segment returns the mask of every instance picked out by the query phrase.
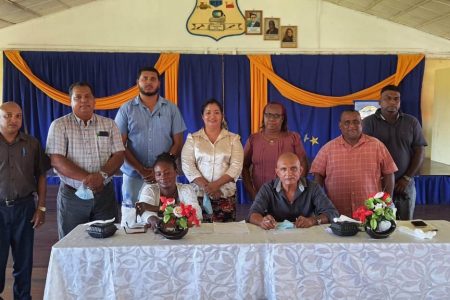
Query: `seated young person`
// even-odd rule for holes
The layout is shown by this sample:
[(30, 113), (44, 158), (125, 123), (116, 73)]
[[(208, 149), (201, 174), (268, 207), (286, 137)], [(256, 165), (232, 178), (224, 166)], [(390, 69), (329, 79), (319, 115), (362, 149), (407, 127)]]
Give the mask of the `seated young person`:
[(263, 185), (257, 194), (255, 200), (250, 209), (247, 221), (264, 229), (272, 229), (276, 227), (278, 222), (282, 222), (286, 220), (293, 222), (295, 227), (300, 228), (305, 228), (330, 222), (334, 217), (338, 217), (339, 213), (318, 184), (301, 177), (302, 169), (298, 156), (291, 152), (280, 155), (277, 161), (276, 172), (278, 178)]
[[(191, 185), (178, 183), (176, 181), (177, 172), (176, 171), (176, 163), (173, 157), (167, 153), (163, 153), (157, 157), (154, 167), (154, 171), (156, 184), (144, 184), (139, 194), (139, 198), (136, 204), (136, 211), (141, 221), (151, 225), (153, 229), (159, 220), (158, 215), (159, 209), (161, 205), (160, 200), (161, 196), (168, 198), (174, 198), (177, 204), (178, 203), (190, 204), (196, 210), (197, 218), (202, 221), (202, 211), (198, 202), (196, 193)], [(126, 216), (126, 220), (130, 225), (134, 223), (136, 219), (136, 214), (131, 213)]]

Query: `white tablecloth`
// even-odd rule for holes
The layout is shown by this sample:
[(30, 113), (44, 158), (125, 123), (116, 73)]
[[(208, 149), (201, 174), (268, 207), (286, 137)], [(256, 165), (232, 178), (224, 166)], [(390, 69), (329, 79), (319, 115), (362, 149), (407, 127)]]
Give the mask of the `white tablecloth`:
[[(398, 231), (385, 240), (371, 240), (364, 231), (353, 237), (337, 237), (325, 231), (327, 225), (284, 231), (264, 231), (250, 224), (217, 225), (205, 224), (199, 229), (190, 231), (182, 240), (170, 241), (152, 233), (126, 235), (121, 229), (112, 237), (105, 240), (90, 238), (81, 225), (52, 247), (44, 299), (277, 299), (448, 299), (450, 291), (450, 223), (443, 221), (427, 221), (439, 229), (437, 236), (431, 240), (419, 240)], [(234, 230), (240, 233), (227, 233), (227, 226), (235, 226)]]

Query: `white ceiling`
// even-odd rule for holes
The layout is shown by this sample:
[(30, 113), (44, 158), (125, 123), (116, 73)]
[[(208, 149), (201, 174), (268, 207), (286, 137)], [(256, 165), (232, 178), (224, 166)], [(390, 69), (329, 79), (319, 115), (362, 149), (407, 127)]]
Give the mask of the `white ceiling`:
[[(379, 17), (390, 21), (408, 26), (450, 40), (450, 0), (322, 0), (344, 7)], [(12, 25), (68, 9), (69, 8), (97, 0), (0, 0), (0, 29)]]
[(420, 30), (450, 40), (450, 0), (322, 0), (324, 1), (365, 13), (387, 20)]
[(61, 11), (66, 10), (79, 5), (94, 1), (96, 0), (0, 0), (0, 28), (2, 28), (30, 20), (30, 19), (37, 18)]

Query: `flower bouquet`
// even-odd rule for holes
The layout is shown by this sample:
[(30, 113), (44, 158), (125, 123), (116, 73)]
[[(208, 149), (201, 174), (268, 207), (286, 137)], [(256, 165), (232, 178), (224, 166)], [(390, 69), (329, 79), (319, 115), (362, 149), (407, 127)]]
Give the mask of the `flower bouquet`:
[(189, 227), (191, 227), (195, 225), (198, 226), (201, 224), (196, 215), (196, 209), (189, 205), (182, 203), (175, 205), (175, 199), (161, 196), (160, 199), (162, 203), (160, 210), (163, 214), (162, 220), (158, 223), (157, 228), (157, 232), (162, 234), (165, 237), (169, 239), (179, 239), (183, 237), (187, 232)]
[(353, 214), (353, 218), (357, 219), (365, 225), (366, 231), (371, 237), (378, 238), (384, 238), (390, 235), (395, 229), (396, 225), (395, 223), (396, 209), (389, 194), (385, 192), (379, 192), (365, 200), (365, 205), (358, 208)]

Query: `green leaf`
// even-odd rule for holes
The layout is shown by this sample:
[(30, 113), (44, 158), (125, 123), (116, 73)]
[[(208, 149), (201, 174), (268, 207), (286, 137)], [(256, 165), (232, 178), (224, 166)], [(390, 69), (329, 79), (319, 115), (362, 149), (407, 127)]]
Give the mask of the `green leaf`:
[(165, 223), (169, 222), (170, 218), (170, 215), (169, 214), (165, 214), (163, 220), (164, 224)]
[(377, 228), (378, 223), (376, 219), (371, 219), (370, 224), (371, 229), (374, 230)]
[(179, 220), (179, 226), (183, 228), (184, 229), (188, 228), (187, 227), (187, 222), (186, 218), (182, 218), (180, 219)]
[(175, 209), (171, 206), (167, 206), (165, 210), (165, 213), (170, 213), (168, 214), (173, 213), (173, 209)]

